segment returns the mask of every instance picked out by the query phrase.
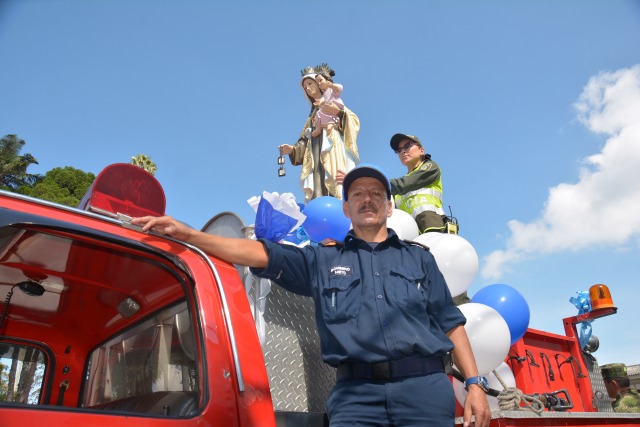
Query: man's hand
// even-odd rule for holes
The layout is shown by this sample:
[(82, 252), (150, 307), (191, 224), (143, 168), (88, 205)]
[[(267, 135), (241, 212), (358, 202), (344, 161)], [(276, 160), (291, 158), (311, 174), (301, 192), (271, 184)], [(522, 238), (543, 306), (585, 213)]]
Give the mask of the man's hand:
[(150, 230), (161, 234), (165, 234), (173, 237), (179, 240), (188, 241), (192, 234), (193, 229), (169, 216), (156, 217), (150, 216), (132, 218), (131, 223), (134, 225), (141, 225), (143, 233)]
[(336, 185), (342, 185), (344, 181), (346, 174), (345, 172), (339, 169), (338, 168), (335, 178)]
[(471, 425), (471, 418), (473, 414), (475, 417), (475, 427), (488, 427), (491, 419), (491, 413), (485, 393), (482, 388), (476, 385), (470, 385), (465, 401), (463, 417), (463, 426), (467, 427)]

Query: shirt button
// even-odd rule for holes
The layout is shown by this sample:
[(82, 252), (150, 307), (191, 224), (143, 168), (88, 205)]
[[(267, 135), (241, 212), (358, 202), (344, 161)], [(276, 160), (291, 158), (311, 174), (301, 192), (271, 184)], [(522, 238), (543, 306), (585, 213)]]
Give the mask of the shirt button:
[(375, 272), (374, 275), (376, 276), (380, 276), (380, 273), (379, 272)]
[(389, 321), (384, 321), (383, 324), (383, 326), (389, 326)]
[(377, 295), (377, 299), (381, 299), (384, 297), (381, 295)]

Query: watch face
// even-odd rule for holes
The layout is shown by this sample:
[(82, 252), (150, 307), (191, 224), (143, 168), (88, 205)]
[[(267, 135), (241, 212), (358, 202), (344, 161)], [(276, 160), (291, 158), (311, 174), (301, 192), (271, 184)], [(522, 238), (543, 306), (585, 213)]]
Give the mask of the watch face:
[(488, 381), (486, 377), (478, 376), (476, 377), (468, 378), (465, 382), (465, 389), (467, 389), (467, 391), (470, 385), (476, 384), (482, 388), (485, 392), (489, 390), (489, 385)]

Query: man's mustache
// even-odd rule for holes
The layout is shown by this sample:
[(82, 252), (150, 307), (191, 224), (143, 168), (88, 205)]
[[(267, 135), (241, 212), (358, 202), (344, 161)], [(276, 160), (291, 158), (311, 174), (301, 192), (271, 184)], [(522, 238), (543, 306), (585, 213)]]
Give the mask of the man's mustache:
[(378, 210), (376, 206), (372, 204), (365, 204), (358, 209), (358, 213), (361, 213), (365, 211), (366, 210), (370, 210), (374, 212), (374, 213), (378, 213)]

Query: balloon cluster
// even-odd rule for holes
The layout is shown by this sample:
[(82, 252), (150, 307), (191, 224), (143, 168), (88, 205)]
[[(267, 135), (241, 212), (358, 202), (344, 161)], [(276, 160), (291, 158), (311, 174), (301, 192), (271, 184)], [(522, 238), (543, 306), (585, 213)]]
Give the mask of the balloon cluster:
[[(502, 390), (502, 386), (493, 372), (496, 372), (508, 387), (515, 387), (515, 381), (512, 373), (504, 361), (512, 345), (522, 338), (528, 328), (530, 317), (529, 307), (524, 297), (513, 287), (503, 284), (493, 284), (481, 288), (473, 297), (470, 303), (460, 305), (459, 308), (467, 319), (465, 330), (469, 338), (479, 372), (488, 378), (492, 389)], [(440, 233), (427, 233), (419, 235), (418, 228), (411, 216), (402, 211), (395, 209), (387, 227), (393, 228), (400, 238), (417, 241), (429, 247), (448, 286), (452, 296), (457, 296), (468, 290), (477, 275), (478, 269), (478, 257), (472, 245), (459, 235)], [(467, 394), (461, 382), (454, 380), (454, 389), (459, 400), (462, 405)], [(497, 410), (497, 399), (490, 396), (489, 401), (492, 410)]]
[[(465, 327), (475, 358), (479, 373), (488, 378), (490, 388), (502, 391), (503, 385), (497, 376), (504, 382), (506, 387), (515, 387), (515, 379), (509, 367), (504, 361), (508, 354), (510, 347), (523, 337), (528, 327), (530, 316), (529, 308), (525, 299), (517, 290), (510, 286), (502, 284), (492, 284), (480, 289), (472, 298), (470, 303), (460, 305), (459, 309), (463, 312), (467, 320)], [(464, 387), (460, 381), (454, 379), (453, 384), (456, 397), (459, 403), (463, 406), (466, 395)], [(489, 404), (492, 411), (498, 410), (498, 400), (494, 397), (488, 396)]]
[(522, 294), (514, 288), (508, 285), (502, 284), (492, 284), (481, 289), (472, 297), (472, 302), (486, 305), (497, 311), (506, 322), (509, 330), (510, 340), (510, 345), (514, 344), (523, 337), (528, 327), (530, 318), (530, 312), (528, 304)]

